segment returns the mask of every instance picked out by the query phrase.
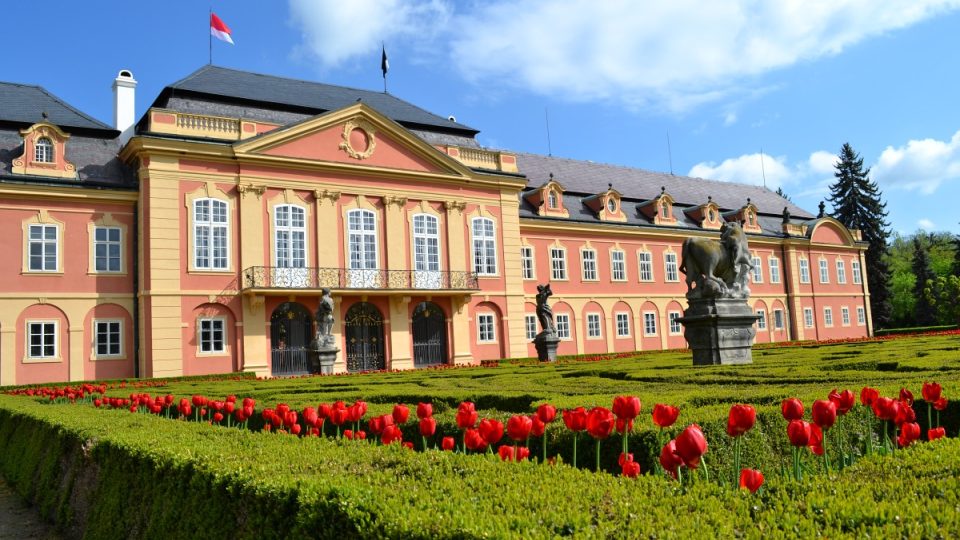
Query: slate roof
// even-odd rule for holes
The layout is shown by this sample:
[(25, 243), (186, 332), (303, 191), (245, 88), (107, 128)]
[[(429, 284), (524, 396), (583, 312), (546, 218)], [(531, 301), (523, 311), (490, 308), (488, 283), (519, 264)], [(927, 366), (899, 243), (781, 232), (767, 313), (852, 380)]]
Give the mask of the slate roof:
[(187, 93), (225, 98), (283, 108), (291, 108), (316, 114), (339, 109), (354, 104), (359, 100), (406, 127), (444, 131), (473, 137), (478, 130), (436, 115), (387, 93), (352, 88), (236, 70), (211, 65), (207, 65), (165, 88), (154, 103), (154, 107), (165, 107), (169, 98)]
[[(707, 202), (709, 195), (724, 210), (735, 210), (745, 205), (749, 197), (760, 213), (779, 217), (786, 205), (793, 217), (808, 219), (815, 216), (781, 197), (769, 189), (759, 186), (674, 175), (621, 166), (525, 153), (516, 153), (520, 173), (527, 175), (529, 188), (537, 188), (548, 181), (550, 173), (565, 189), (564, 205), (571, 213), (571, 219), (583, 209), (584, 214), (592, 216), (592, 212), (582, 204), (582, 198), (606, 191), (609, 184), (621, 194), (624, 200), (643, 202), (656, 197), (663, 186), (676, 203), (676, 216), (683, 207), (698, 206)], [(625, 208), (636, 205), (623, 204)]]
[(46, 112), (48, 116), (48, 121), (68, 131), (72, 128), (78, 128), (84, 130), (102, 131), (104, 136), (116, 137), (118, 133), (111, 127), (83, 113), (39, 86), (12, 83), (0, 82), (0, 121), (20, 125), (24, 127), (34, 124), (43, 120), (42, 113)]

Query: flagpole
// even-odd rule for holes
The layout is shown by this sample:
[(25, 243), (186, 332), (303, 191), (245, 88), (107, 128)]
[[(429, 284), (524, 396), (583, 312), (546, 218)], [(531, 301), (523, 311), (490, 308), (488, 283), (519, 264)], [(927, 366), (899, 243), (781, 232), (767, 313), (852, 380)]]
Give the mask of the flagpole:
[(207, 22), (208, 46), (208, 65), (212, 65), (212, 33), (210, 30), (210, 22), (212, 18), (212, 5), (209, 10), (209, 14)]

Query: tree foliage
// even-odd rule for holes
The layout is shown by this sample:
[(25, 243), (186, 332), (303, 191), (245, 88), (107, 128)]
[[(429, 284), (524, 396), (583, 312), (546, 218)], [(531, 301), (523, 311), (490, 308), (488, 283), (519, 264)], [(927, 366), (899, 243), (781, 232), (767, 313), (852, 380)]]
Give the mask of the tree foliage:
[(833, 207), (832, 216), (850, 229), (860, 229), (863, 238), (869, 245), (865, 255), (866, 265), (866, 274), (871, 295), (870, 302), (874, 328), (881, 328), (889, 326), (892, 312), (890, 280), (891, 275), (885, 257), (888, 250), (889, 224), (885, 219), (887, 215), (886, 205), (882, 200), (882, 195), (876, 183), (869, 179), (869, 169), (863, 170), (863, 160), (852, 148), (849, 143), (843, 143), (834, 175), (837, 180), (830, 187), (831, 193), (828, 199)]
[(926, 234), (916, 234), (913, 240), (912, 270), (915, 277), (914, 292), (916, 303), (914, 311), (915, 323), (921, 326), (934, 325), (937, 321), (933, 296), (928, 292), (936, 277), (931, 266), (927, 251), (927, 246), (923, 245), (922, 239)]
[(957, 256), (956, 237), (950, 233), (940, 232), (929, 233), (920, 232), (909, 236), (894, 235), (890, 243), (887, 261), (891, 274), (891, 300), (892, 308), (891, 327), (912, 327), (920, 323), (915, 318), (918, 302), (918, 291), (916, 275), (913, 266), (915, 248), (915, 240), (919, 241), (932, 271), (932, 283), (928, 283), (923, 294), (928, 296), (935, 313), (937, 324), (955, 324), (960, 322), (955, 314), (960, 311), (951, 309), (954, 303), (960, 306), (956, 299), (960, 297), (960, 291), (950, 294), (951, 283), (947, 278), (958, 275), (953, 273), (953, 265)]

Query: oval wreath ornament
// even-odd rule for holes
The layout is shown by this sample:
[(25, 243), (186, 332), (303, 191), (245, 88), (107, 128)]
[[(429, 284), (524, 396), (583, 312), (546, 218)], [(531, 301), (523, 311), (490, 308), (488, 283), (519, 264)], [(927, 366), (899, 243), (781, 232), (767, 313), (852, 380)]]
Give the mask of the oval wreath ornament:
[[(342, 135), (343, 140), (338, 147), (343, 150), (352, 158), (361, 160), (368, 158), (373, 154), (376, 145), (375, 130), (370, 124), (361, 120), (350, 120), (345, 123)], [(355, 130), (361, 131), (365, 137), (367, 143), (365, 149), (360, 149), (354, 148), (351, 138)]]

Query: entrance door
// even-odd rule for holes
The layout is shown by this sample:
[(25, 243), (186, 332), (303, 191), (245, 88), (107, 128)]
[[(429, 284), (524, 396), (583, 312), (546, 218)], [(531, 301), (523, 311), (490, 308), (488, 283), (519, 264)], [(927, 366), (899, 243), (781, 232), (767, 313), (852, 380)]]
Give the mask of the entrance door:
[(413, 339), (414, 361), (415, 367), (423, 367), (446, 363), (447, 359), (446, 321), (443, 311), (435, 304), (428, 302), (421, 302), (416, 306), (413, 316)]
[(271, 317), (271, 347), (272, 375), (279, 376), (299, 375), (309, 373), (309, 356), (308, 346), (313, 337), (313, 320), (308, 310), (300, 304), (295, 302), (287, 302), (278, 306), (274, 311)]
[(348, 310), (344, 321), (345, 327), (347, 368), (351, 372), (378, 370), (385, 370), (384, 339), (383, 318), (379, 310), (372, 304), (365, 302), (360, 302), (355, 304)]

